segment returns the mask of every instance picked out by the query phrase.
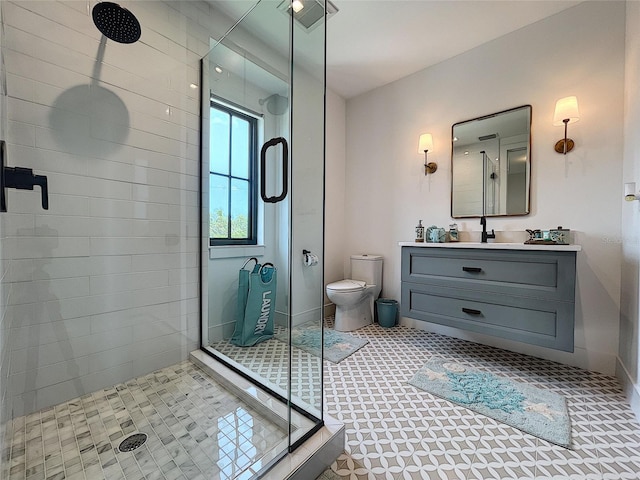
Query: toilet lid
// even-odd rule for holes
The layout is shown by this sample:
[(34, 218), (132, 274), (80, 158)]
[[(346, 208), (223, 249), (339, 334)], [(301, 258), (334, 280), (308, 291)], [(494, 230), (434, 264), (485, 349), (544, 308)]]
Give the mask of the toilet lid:
[(346, 279), (336, 282), (327, 285), (327, 289), (335, 291), (344, 292), (357, 291), (362, 290), (366, 286), (366, 282), (362, 281)]

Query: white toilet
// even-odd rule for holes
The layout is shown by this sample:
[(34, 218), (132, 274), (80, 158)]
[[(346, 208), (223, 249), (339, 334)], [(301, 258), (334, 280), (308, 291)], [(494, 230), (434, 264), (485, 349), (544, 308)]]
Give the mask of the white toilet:
[(338, 331), (352, 331), (373, 323), (374, 301), (379, 297), (382, 285), (382, 273), (383, 257), (378, 255), (364, 255), (352, 255), (350, 260), (351, 266), (351, 278), (328, 284), (326, 288), (327, 297), (336, 305), (334, 329)]

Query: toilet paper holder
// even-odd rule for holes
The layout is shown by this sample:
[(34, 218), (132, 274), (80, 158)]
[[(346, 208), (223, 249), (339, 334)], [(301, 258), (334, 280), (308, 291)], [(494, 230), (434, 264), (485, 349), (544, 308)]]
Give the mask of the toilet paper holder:
[(302, 254), (303, 252), (303, 264), (306, 266), (312, 266), (317, 265), (319, 260), (317, 256), (313, 254), (309, 250), (303, 249)]

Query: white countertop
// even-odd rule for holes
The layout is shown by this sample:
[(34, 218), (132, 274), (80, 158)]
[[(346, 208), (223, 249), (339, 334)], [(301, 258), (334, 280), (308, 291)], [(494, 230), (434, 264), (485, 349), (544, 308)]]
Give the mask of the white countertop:
[(572, 244), (570, 245), (553, 245), (535, 244), (513, 243), (505, 243), (495, 242), (491, 243), (469, 242), (449, 242), (445, 243), (411, 242), (399, 242), (399, 246), (404, 247), (439, 248), (464, 248), (487, 249), (522, 250), (534, 250), (557, 251), (581, 251), (581, 246)]

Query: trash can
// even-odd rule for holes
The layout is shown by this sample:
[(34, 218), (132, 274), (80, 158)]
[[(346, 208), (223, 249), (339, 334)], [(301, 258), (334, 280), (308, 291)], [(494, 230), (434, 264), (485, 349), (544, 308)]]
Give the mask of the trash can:
[(376, 300), (376, 307), (378, 318), (379, 325), (386, 328), (390, 328), (395, 326), (397, 322), (398, 312), (398, 301), (391, 299), (385, 299), (381, 298)]

